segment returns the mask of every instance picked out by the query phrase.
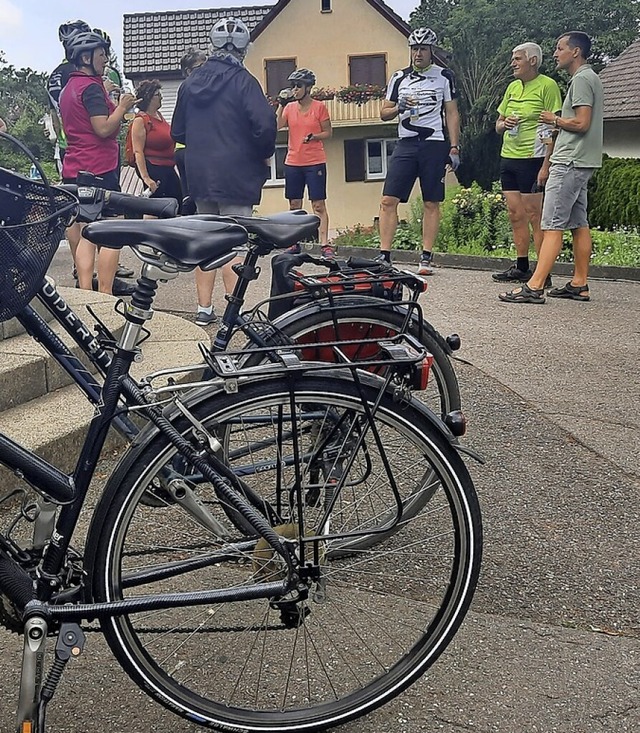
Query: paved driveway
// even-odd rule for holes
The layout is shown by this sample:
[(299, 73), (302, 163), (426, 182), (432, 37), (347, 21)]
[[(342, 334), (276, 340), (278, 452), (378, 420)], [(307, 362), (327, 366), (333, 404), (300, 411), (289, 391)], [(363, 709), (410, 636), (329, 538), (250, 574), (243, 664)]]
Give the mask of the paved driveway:
[[(471, 465), (483, 508), (486, 539), (483, 573), (471, 614), (448, 651), (420, 682), (386, 708), (340, 729), (347, 733), (378, 731), (413, 733), (433, 731), (604, 733), (640, 730), (639, 686), (640, 682), (640, 554), (639, 539), (640, 442), (638, 438), (640, 393), (640, 283), (592, 282), (592, 303), (550, 301), (542, 307), (501, 304), (496, 297), (499, 288), (485, 272), (445, 269), (438, 271), (425, 298), (426, 314), (443, 333), (460, 332), (464, 343), (460, 355), (472, 363), (458, 368), (465, 409), (471, 421), (467, 442), (486, 456), (486, 466)], [(60, 691), (50, 706), (50, 730), (59, 733), (143, 733), (150, 731), (181, 733), (199, 730), (149, 702), (115, 665), (99, 635), (91, 634), (86, 654), (69, 668)], [(18, 639), (1, 632), (0, 687), (0, 731), (12, 731), (12, 701), (16, 691)], [(192, 312), (193, 288), (187, 276), (162, 288), (157, 306), (177, 312)], [(268, 290), (264, 274), (253, 296), (258, 298)], [(63, 285), (67, 264), (53, 266)]]

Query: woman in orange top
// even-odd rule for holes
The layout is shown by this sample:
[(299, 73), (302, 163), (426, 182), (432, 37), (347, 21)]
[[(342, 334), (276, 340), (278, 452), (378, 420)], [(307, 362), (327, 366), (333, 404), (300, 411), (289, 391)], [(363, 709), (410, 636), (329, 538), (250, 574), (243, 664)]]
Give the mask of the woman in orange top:
[(175, 169), (175, 144), (172, 138), (170, 125), (163, 117), (159, 110), (162, 103), (161, 86), (158, 80), (146, 80), (141, 82), (137, 89), (139, 111), (132, 123), (131, 139), (136, 169), (146, 188), (150, 190), (152, 197), (171, 197), (182, 203), (182, 192), (179, 178)]
[[(333, 257), (334, 253), (328, 240), (329, 221), (326, 206), (326, 156), (322, 141), (332, 137), (332, 131), (329, 113), (325, 104), (312, 98), (310, 92), (316, 81), (315, 75), (309, 69), (297, 69), (288, 78), (294, 93), (288, 97), (281, 93), (278, 99), (279, 104), (277, 114), (278, 129), (288, 128), (288, 152), (285, 162), (285, 196), (289, 201), (291, 210), (301, 209), (306, 185), (314, 213), (320, 217), (319, 237), (322, 253), (326, 257)], [(294, 253), (301, 252), (299, 243), (288, 250)]]

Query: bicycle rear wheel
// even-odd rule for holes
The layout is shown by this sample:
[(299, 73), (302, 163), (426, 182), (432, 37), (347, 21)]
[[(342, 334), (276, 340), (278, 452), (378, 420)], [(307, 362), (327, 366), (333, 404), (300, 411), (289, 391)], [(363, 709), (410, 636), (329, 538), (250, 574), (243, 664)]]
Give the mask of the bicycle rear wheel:
[[(385, 397), (374, 417), (380, 441), (369, 431), (359, 391), (352, 382), (317, 376), (299, 379), (292, 399), (288, 383), (278, 380), (252, 383), (235, 395), (218, 396), (194, 409), (194, 414), (221, 440), (228, 465), (272, 503), (281, 523), (277, 530), (319, 567), (320, 577), (292, 614), (265, 599), (165, 610), (104, 620), (104, 634), (117, 660), (142, 689), (174, 712), (205, 727), (237, 731), (309, 731), (331, 727), (375, 709), (402, 691), (433, 663), (450, 641), (466, 613), (477, 581), (481, 552), (481, 525), (477, 500), (469, 474), (451, 443), (411, 404), (402, 409)], [(277, 561), (260, 542), (246, 537), (222, 538), (206, 531), (176, 504), (154, 507), (141, 501), (149, 485), (172, 461), (176, 450), (160, 435), (147, 445), (121, 481), (102, 523), (92, 575), (95, 600), (115, 600), (153, 593), (241, 587), (281, 573)], [(226, 515), (209, 485), (203, 482), (193, 488), (221, 519)], [(319, 544), (315, 556), (305, 538), (312, 532), (333, 536)], [(394, 481), (404, 513), (401, 522), (394, 524)], [(372, 402), (377, 390), (367, 389), (365, 395)]]
[[(429, 382), (425, 390), (415, 393), (435, 414), (442, 417), (451, 411), (462, 409), (458, 381), (450, 359), (435, 336), (424, 325), (421, 329), (414, 320), (405, 329), (405, 315), (390, 303), (378, 302), (371, 298), (365, 299), (360, 303), (341, 304), (339, 297), (334, 300), (336, 309), (311, 307), (306, 311), (298, 312), (295, 319), (275, 324), (296, 343), (309, 345), (301, 357), (311, 361), (335, 361), (336, 357), (332, 349), (312, 346), (320, 342), (382, 340), (395, 336), (403, 331), (409, 333), (419, 340), (433, 358)], [(354, 361), (367, 359), (372, 360), (380, 357), (379, 347), (374, 343), (360, 345), (356, 344), (343, 348), (347, 355)], [(247, 364), (259, 363), (257, 359), (252, 359)]]

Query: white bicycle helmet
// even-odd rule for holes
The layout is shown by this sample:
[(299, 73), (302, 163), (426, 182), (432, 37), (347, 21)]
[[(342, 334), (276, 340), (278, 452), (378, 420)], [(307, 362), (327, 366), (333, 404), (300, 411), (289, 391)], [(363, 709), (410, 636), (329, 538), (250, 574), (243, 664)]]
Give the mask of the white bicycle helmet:
[(235, 51), (241, 54), (245, 53), (250, 43), (250, 34), (248, 28), (241, 20), (231, 17), (219, 20), (213, 27), (210, 33), (210, 39), (214, 49), (218, 50)]
[(90, 32), (91, 30), (90, 26), (85, 21), (79, 20), (74, 21), (69, 21), (60, 25), (58, 31), (59, 38), (60, 42), (64, 44), (73, 34), (79, 31), (84, 32)]
[(437, 37), (434, 31), (426, 27), (421, 27), (412, 31), (408, 38), (408, 44), (410, 47), (422, 45), (429, 46), (437, 44)]

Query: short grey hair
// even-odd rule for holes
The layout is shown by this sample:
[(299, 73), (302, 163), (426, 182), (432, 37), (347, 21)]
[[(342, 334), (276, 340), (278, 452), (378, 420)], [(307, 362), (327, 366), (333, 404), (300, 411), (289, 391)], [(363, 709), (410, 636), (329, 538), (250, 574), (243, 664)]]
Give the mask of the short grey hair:
[(541, 48), (538, 44), (531, 42), (526, 42), (516, 46), (512, 49), (512, 53), (520, 51), (524, 52), (526, 58), (529, 59), (534, 56), (537, 58), (537, 67), (541, 66), (543, 57)]

